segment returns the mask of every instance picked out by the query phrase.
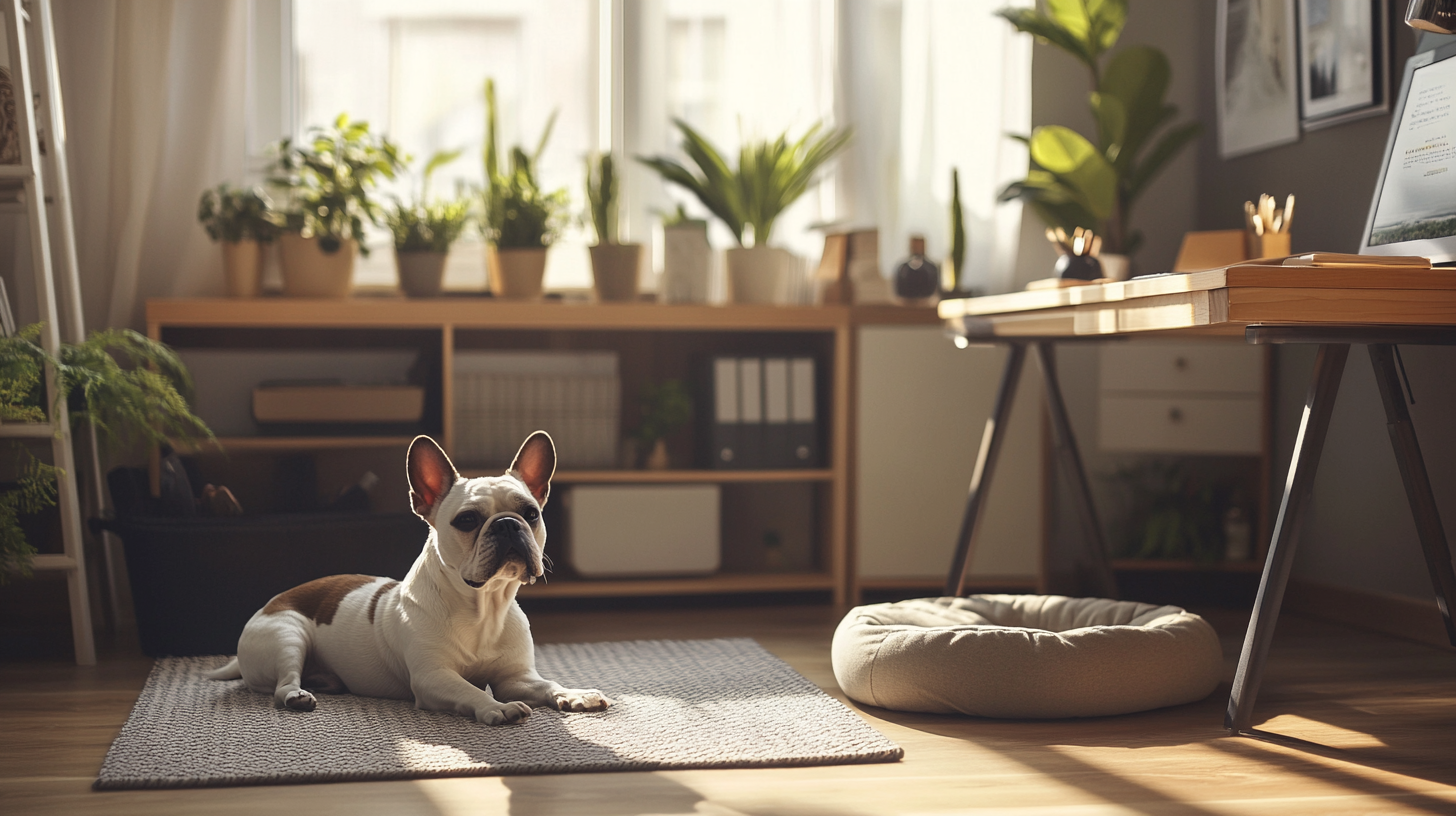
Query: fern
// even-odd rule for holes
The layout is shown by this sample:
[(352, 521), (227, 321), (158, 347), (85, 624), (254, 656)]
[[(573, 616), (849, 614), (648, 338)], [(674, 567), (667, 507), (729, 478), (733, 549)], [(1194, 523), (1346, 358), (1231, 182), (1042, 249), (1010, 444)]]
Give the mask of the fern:
[[(118, 448), (140, 442), (159, 444), (172, 440), (190, 443), (215, 439), (211, 429), (191, 411), (193, 384), (185, 366), (169, 347), (126, 328), (96, 331), (81, 345), (63, 344), (57, 359), (40, 347), (41, 324), (24, 327), (15, 336), (0, 338), (0, 422), (44, 422), (47, 416), (45, 366), (53, 365), (57, 387), (53, 407), (68, 405), (73, 427), (88, 424), (97, 429), (107, 442)], [(35, 458), (21, 442), (11, 441), (17, 457), (18, 486), (0, 494), (0, 583), (14, 571), (29, 576), (31, 559), (35, 552), (19, 526), (19, 516), (55, 506), (58, 469)]]

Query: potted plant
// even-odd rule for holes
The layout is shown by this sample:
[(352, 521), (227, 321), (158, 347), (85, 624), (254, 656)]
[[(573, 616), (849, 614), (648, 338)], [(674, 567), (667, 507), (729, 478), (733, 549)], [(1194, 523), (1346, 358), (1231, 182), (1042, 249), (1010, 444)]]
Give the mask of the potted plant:
[[(52, 357), (38, 344), (42, 326), (36, 323), (0, 340), (0, 423), (43, 422), (46, 418), (46, 365), (55, 367), (56, 403), (65, 399), (73, 427), (89, 423), (116, 447), (139, 441), (156, 444), (172, 440), (213, 439), (212, 431), (190, 410), (191, 378), (179, 358), (166, 346), (127, 329), (96, 331), (81, 345), (61, 344), (58, 357)], [(20, 515), (43, 511), (56, 504), (56, 467), (38, 460), (24, 443), (15, 438), (8, 443), (14, 454), (15, 487), (0, 492), (0, 584), (13, 572), (28, 576), (35, 549), (20, 528)]]
[(1029, 137), (1019, 136), (1030, 148), (1030, 168), (1027, 176), (1003, 189), (1000, 200), (1020, 199), (1029, 204), (1049, 228), (1061, 228), (1070, 235), (1079, 227), (1093, 231), (1104, 240), (1103, 266), (1122, 264), (1118, 259), (1136, 253), (1143, 236), (1129, 224), (1132, 206), (1162, 168), (1199, 134), (1200, 124), (1193, 122), (1165, 128), (1177, 116), (1177, 108), (1165, 101), (1171, 70), (1165, 54), (1151, 46), (1131, 46), (1120, 50), (1103, 65), (1103, 56), (1116, 45), (1127, 16), (1127, 0), (1105, 0), (1099, 3), (1047, 2), (1045, 11), (1032, 8), (1009, 8), (996, 12), (1019, 30), (1058, 47), (1088, 67), (1090, 82), (1089, 100), (1096, 125), (1096, 143), (1069, 128), (1056, 125), (1037, 127)]
[(495, 295), (508, 298), (535, 298), (541, 295), (547, 249), (558, 235), (566, 201), (565, 190), (542, 192), (536, 176), (536, 167), (554, 126), (555, 111), (548, 120), (533, 153), (527, 154), (519, 145), (511, 149), (508, 165), (503, 168), (497, 148), (497, 106), (493, 79), (487, 79), (485, 86), (487, 119), (485, 144), (483, 153), (486, 188), (484, 194), (485, 215), (484, 230), (487, 241), (487, 266), (491, 287)]
[(270, 200), (260, 188), (236, 188), (224, 183), (203, 193), (198, 205), (198, 219), (211, 239), (221, 245), (227, 294), (234, 297), (255, 297), (260, 293), (263, 261), (262, 245), (273, 242), (278, 231)]
[(369, 193), (381, 176), (392, 179), (401, 165), (400, 151), (388, 138), (371, 134), (367, 121), (352, 121), (341, 112), (331, 128), (311, 128), (311, 138), (301, 145), (284, 138), (274, 148), (277, 154), (269, 182), (285, 191), (287, 203), (280, 249), (285, 295), (296, 297), (346, 297), (351, 290), (355, 253), (368, 254), (363, 221), (380, 224), (380, 209)]
[(630, 301), (636, 299), (641, 256), (641, 243), (618, 243), (618, 212), (617, 203), (619, 188), (612, 156), (608, 153), (587, 159), (586, 188), (592, 222), (599, 240), (590, 249), (594, 286), (598, 299), (602, 301)]
[(668, 436), (689, 422), (692, 414), (692, 401), (687, 389), (680, 380), (671, 379), (655, 384), (651, 383), (645, 384), (640, 393), (641, 422), (633, 435), (638, 455), (642, 457), (642, 467), (654, 470), (664, 470), (670, 468), (670, 458), (666, 442)]
[(445, 266), (450, 247), (463, 231), (470, 218), (470, 201), (462, 197), (446, 201), (431, 202), (428, 197), (431, 177), (436, 169), (459, 157), (460, 151), (437, 151), (428, 161), (423, 172), (422, 190), (417, 203), (409, 204), (396, 200), (393, 209), (385, 214), (385, 221), (392, 234), (401, 289), (410, 297), (435, 297), (441, 293)]
[(706, 220), (690, 218), (682, 204), (678, 204), (676, 211), (663, 217), (664, 251), (663, 275), (660, 290), (661, 297), (668, 303), (706, 303), (709, 296), (711, 249), (708, 241)]
[(739, 246), (727, 252), (729, 287), (732, 300), (743, 303), (771, 303), (777, 301), (781, 280), (793, 257), (786, 251), (768, 246), (776, 218), (807, 190), (820, 167), (849, 143), (849, 129), (832, 129), (824, 133), (822, 123), (816, 123), (798, 140), (790, 144), (785, 133), (774, 140), (745, 142), (741, 149), (737, 168), (731, 168), (719, 150), (683, 120), (673, 120), (683, 135), (682, 150), (696, 166), (696, 173), (670, 157), (638, 157), (641, 162), (658, 171), (665, 180), (686, 188), (731, 230)]

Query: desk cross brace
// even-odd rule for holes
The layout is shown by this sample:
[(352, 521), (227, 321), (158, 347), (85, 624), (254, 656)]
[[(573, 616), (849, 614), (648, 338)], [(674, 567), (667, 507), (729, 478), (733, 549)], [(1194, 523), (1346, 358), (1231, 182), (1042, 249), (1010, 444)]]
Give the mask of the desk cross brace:
[(967, 501), (945, 590), (947, 597), (964, 595), (967, 570), (972, 558), (984, 500), (1006, 432), (1011, 408), (1024, 365), (1027, 345), (1034, 344), (1043, 378), (1046, 402), (1052, 426), (1057, 457), (1073, 481), (1073, 498), (1085, 535), (1087, 554), (1100, 595), (1117, 598), (1116, 585), (1088, 482), (1056, 374), (1054, 341), (1046, 340), (997, 340), (1008, 346), (1008, 355), (992, 413), (987, 421), (968, 493)]

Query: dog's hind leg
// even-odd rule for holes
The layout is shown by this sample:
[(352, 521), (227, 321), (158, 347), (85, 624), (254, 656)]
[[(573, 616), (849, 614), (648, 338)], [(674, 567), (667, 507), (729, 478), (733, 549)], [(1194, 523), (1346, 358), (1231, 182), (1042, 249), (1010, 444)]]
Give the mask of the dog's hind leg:
[(239, 643), (239, 659), (244, 679), (254, 691), (273, 693), (275, 706), (300, 711), (313, 711), (318, 703), (314, 695), (302, 687), (302, 678), (311, 644), (312, 623), (292, 611), (251, 621), (245, 628)]

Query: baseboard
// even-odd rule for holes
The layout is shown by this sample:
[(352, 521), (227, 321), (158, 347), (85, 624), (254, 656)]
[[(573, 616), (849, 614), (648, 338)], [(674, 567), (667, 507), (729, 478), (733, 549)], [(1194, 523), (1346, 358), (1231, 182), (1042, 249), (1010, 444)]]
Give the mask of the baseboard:
[(1291, 579), (1286, 587), (1283, 610), (1455, 651), (1448, 639), (1440, 613), (1434, 600), (1425, 601), (1403, 596)]

